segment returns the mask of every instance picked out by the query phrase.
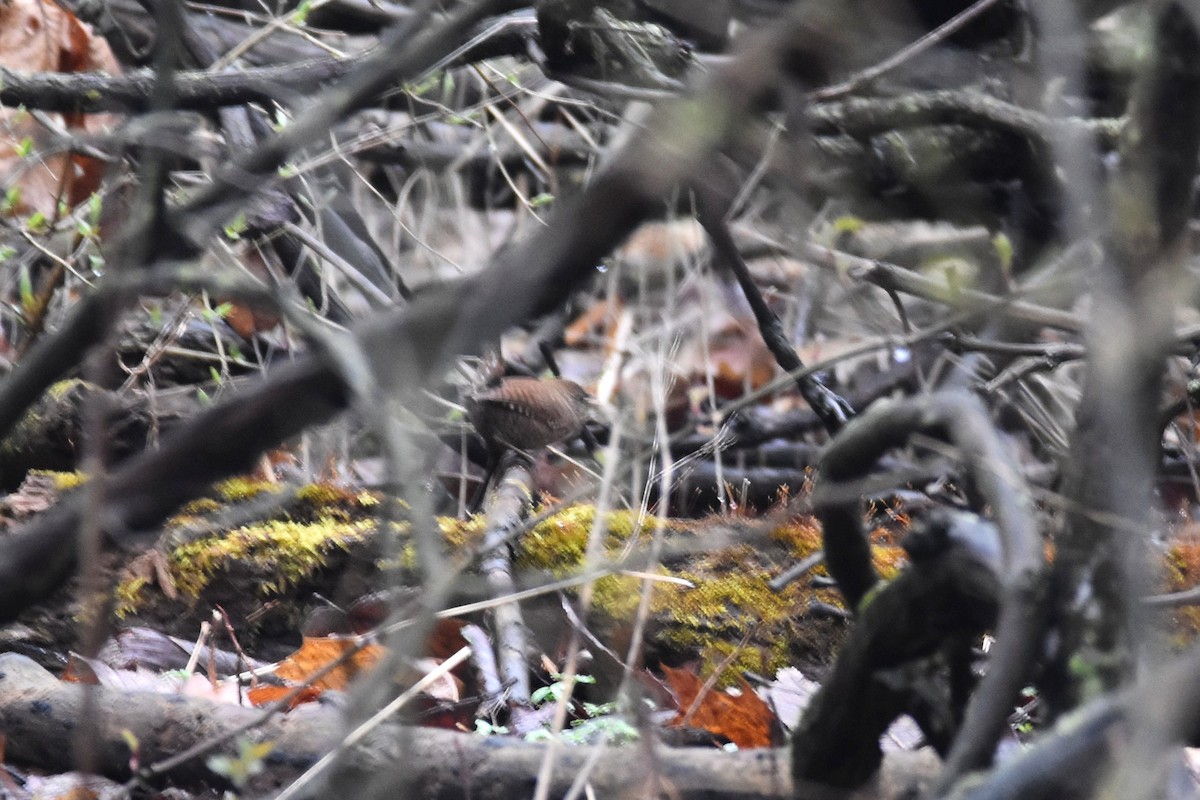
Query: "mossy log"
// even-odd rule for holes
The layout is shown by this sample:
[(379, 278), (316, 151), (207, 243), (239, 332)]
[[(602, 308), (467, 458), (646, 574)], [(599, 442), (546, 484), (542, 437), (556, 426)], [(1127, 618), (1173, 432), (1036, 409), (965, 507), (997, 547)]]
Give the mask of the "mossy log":
[(96, 429), (104, 432), (103, 451), (108, 461), (117, 461), (141, 451), (161, 433), (166, 431), (188, 411), (198, 407), (192, 390), (186, 394), (174, 391), (152, 397), (140, 392), (121, 394), (105, 390), (83, 380), (71, 379), (56, 383), (28, 410), (9, 435), (0, 444), (0, 488), (15, 490), (29, 470), (73, 471), (78, 467), (90, 428), (89, 409), (104, 409)]
[[(827, 663), (845, 633), (844, 619), (821, 611), (840, 603), (836, 590), (799, 581), (776, 593), (767, 582), (820, 547), (820, 532), (810, 518), (779, 519), (770, 524), (744, 519), (671, 520), (666, 524), (663, 563), (649, 566), (645, 559), (655, 522), (628, 511), (615, 511), (604, 517), (604, 563), (590, 566), (610, 573), (595, 580), (590, 628), (614, 653), (626, 648), (647, 570), (662, 578), (653, 582), (645, 652), (647, 665), (695, 663), (703, 674), (722, 669), (728, 683), (742, 670), (768, 675), (787, 665)], [(217, 603), (236, 621), (256, 620), (242, 640), (252, 642), (272, 630), (296, 632), (316, 593), (345, 605), (390, 580), (416, 581), (415, 557), (406, 521), (391, 522), (390, 537), (399, 548), (386, 560), (378, 522), (378, 500), (373, 494), (319, 483), (296, 490), (250, 480), (222, 483), (212, 497), (194, 502), (173, 520), (162, 542), (172, 592), (166, 592), (155, 575), (128, 575), (118, 589), (120, 612), (128, 617), (184, 635)], [(576, 505), (548, 517), (515, 539), (513, 554), (519, 590), (583, 573), (583, 554), (597, 514), (591, 505)], [(486, 594), (483, 580), (475, 578), (473, 554), (483, 550), (483, 519), (439, 519), (448, 555), (463, 567), (454, 602), (480, 601)], [(569, 626), (556, 595), (522, 603), (538, 649), (552, 655), (563, 648)], [(884, 576), (895, 576), (904, 556), (885, 531), (876, 533), (877, 567)]]

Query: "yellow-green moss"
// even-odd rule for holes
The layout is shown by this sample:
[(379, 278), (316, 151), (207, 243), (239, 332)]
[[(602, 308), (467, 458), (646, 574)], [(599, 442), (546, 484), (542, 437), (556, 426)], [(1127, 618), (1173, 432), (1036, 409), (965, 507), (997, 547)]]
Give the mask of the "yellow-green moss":
[(60, 471), (30, 469), (27, 475), (49, 478), (53, 483), (53, 488), (59, 492), (65, 492), (75, 488), (87, 482), (89, 476), (81, 471), (64, 472)]
[(891, 580), (897, 576), (902, 569), (908, 562), (906, 551), (896, 543), (891, 532), (880, 527), (870, 535), (871, 544), (872, 562), (876, 571), (883, 580)]
[(475, 546), (482, 541), (485, 531), (485, 519), (481, 514), (462, 521), (452, 517), (442, 517), (437, 520), (441, 532), (446, 541), (448, 549), (452, 551), (461, 551)]
[[(329, 554), (336, 549), (344, 550), (368, 536), (375, 528), (375, 520), (366, 519), (348, 523), (341, 520), (323, 519), (307, 524), (276, 520), (268, 521), (182, 545), (169, 554), (168, 564), (176, 589), (185, 597), (197, 598), (220, 571), (235, 563), (247, 565), (258, 573), (257, 590), (264, 595), (280, 594), (311, 575), (326, 564)], [(136, 609), (145, 582), (133, 577), (117, 589), (126, 613)]]
[(325, 481), (309, 483), (296, 491), (296, 499), (305, 506), (318, 510), (327, 510), (333, 508), (340, 508), (349, 511), (364, 511), (376, 508), (380, 501), (378, 495), (369, 491), (342, 486)]
[(149, 585), (149, 581), (143, 577), (133, 577), (121, 582), (116, 589), (116, 615), (122, 618), (136, 610), (141, 602), (141, 593)]
[(277, 492), (281, 490), (280, 485), (263, 479), (243, 476), (226, 479), (216, 484), (215, 489), (219, 498), (232, 503), (240, 502), (254, 498), (266, 492)]
[(789, 554), (798, 559), (804, 558), (822, 548), (822, 536), (820, 524), (813, 517), (800, 517), (775, 528), (771, 532), (771, 539), (786, 548)]
[[(581, 566), (595, 520), (595, 507), (588, 505), (577, 505), (564, 510), (539, 524), (521, 538), (518, 549), (518, 562), (521, 567), (561, 573), (576, 569)], [(612, 511), (606, 516), (605, 548), (610, 549), (620, 546), (639, 533), (638, 517), (630, 511)]]
[[(639, 605), (643, 579), (622, 575), (608, 575), (594, 581), (592, 600), (593, 608), (605, 617), (616, 620), (625, 620), (632, 619)], [(671, 584), (655, 583), (654, 592), (668, 592), (680, 588)], [(662, 574), (668, 574), (664, 567), (656, 571)]]
[[(813, 517), (800, 517), (772, 530), (771, 539), (784, 547), (791, 557), (802, 560), (823, 547), (820, 524)], [(895, 577), (907, 561), (905, 551), (895, 542), (892, 533), (884, 528), (878, 528), (870, 534), (873, 564), (882, 579), (889, 580)], [(824, 574), (824, 570), (818, 567), (813, 570), (819, 574)]]
[[(1166, 592), (1176, 592), (1190, 589), (1200, 582), (1200, 539), (1189, 538), (1176, 541), (1168, 549), (1163, 560), (1164, 574), (1162, 588)], [(1200, 631), (1200, 606), (1183, 606), (1172, 610), (1173, 634), (1173, 644), (1177, 647), (1182, 648), (1193, 642)]]
[(207, 497), (203, 497), (191, 501), (184, 506), (179, 513), (178, 517), (194, 517), (212, 513), (218, 511), (223, 507), (221, 503), (212, 498)]
[(769, 637), (768, 642), (743, 643), (741, 639), (722, 639), (701, 631), (680, 628), (672, 631), (670, 641), (681, 648), (698, 652), (700, 661), (696, 673), (707, 678), (731, 658), (717, 681), (717, 686), (724, 687), (736, 684), (736, 676), (746, 672), (771, 675), (790, 665), (787, 637), (781, 636)]
[(353, 499), (356, 493), (342, 487), (326, 482), (314, 482), (301, 487), (296, 491), (296, 497), (299, 501), (320, 506), (340, 504)]
[[(776, 593), (768, 586), (769, 576), (747, 557), (742, 568), (730, 569), (714, 574), (705, 569), (698, 572), (684, 571), (677, 576), (695, 583), (695, 588), (665, 586), (656, 591), (652, 604), (655, 611), (664, 615), (670, 624), (664, 635), (665, 640), (681, 647), (697, 649), (707, 667), (711, 669), (731, 652), (734, 646), (760, 628), (766, 631), (785, 623), (795, 612), (796, 589)], [(766, 666), (763, 662), (764, 656), (757, 645), (753, 645), (743, 654), (739, 653), (734, 663), (759, 671), (769, 666), (772, 671), (783, 666), (786, 659), (786, 647), (773, 648)]]
[(557, 515), (538, 525), (522, 537), (520, 542), (518, 561), (521, 567), (559, 572), (577, 568), (581, 565), (588, 543), (594, 510), (589, 507)]
[(95, 387), (87, 382), (77, 378), (60, 380), (51, 385), (46, 391), (47, 396), (53, 400), (60, 400), (70, 393), (74, 388), (79, 387), (91, 389)]

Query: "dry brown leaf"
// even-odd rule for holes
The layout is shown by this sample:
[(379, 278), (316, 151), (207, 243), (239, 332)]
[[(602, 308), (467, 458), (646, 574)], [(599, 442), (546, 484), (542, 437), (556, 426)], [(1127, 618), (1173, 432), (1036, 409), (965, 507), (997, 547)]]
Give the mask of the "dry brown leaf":
[[(447, 672), (435, 680), (424, 689), (422, 694), (434, 700), (441, 701), (452, 704), (462, 700), (463, 684), (452, 672)], [(416, 683), (435, 670), (445, 659), (423, 658), (413, 663), (411, 670), (406, 670), (401, 681), (406, 685)]]
[(440, 660), (444, 660), (450, 657), (467, 644), (466, 640), (462, 637), (461, 632), (466, 623), (458, 619), (443, 619), (435, 622), (434, 626), (427, 639), (426, 649), (430, 657)]
[[(6, 109), (0, 112), (0, 187), (6, 193), (15, 186), (19, 191), (19, 197), (9, 212), (18, 215), (40, 212), (48, 218), (55, 216), (59, 199), (73, 207), (99, 188), (103, 165), (94, 159), (67, 153), (36, 157), (28, 154), (29, 144), (35, 154), (50, 137), (49, 132), (26, 111)], [(118, 74), (121, 70), (107, 43), (86, 25), (49, 0), (5, 0), (0, 6), (0, 65), (25, 71), (70, 73), (84, 71), (99, 71)], [(107, 114), (47, 114), (53, 121), (70, 130), (92, 133), (110, 130), (118, 118)]]
[(698, 220), (688, 219), (647, 222), (637, 229), (616, 252), (616, 259), (630, 268), (629, 280), (635, 280), (638, 272), (646, 272), (646, 279), (653, 284), (663, 282), (666, 273), (700, 257), (706, 246), (706, 235)]
[(62, 492), (58, 487), (57, 481), (54, 475), (34, 472), (28, 474), (17, 491), (6, 495), (0, 503), (0, 509), (7, 515), (19, 520), (46, 510), (58, 502)]
[(165, 553), (158, 549), (154, 548), (133, 559), (126, 568), (127, 573), (134, 578), (140, 578), (149, 585), (156, 585), (160, 588), (167, 599), (174, 600), (178, 598), (178, 591)]
[(774, 378), (777, 366), (773, 356), (762, 339), (753, 321), (743, 321), (730, 318), (721, 328), (715, 331), (710, 339), (710, 367), (713, 371), (715, 392), (722, 398), (733, 399), (742, 396), (746, 391), (760, 388)]

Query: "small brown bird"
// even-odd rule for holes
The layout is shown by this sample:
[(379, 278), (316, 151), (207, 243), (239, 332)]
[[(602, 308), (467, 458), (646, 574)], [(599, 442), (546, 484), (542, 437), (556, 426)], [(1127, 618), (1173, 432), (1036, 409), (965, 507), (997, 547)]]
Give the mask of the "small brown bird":
[(495, 386), (476, 393), (468, 398), (466, 405), (471, 422), (494, 455), (508, 448), (526, 452), (534, 451), (581, 435), (592, 411), (591, 398), (582, 386), (567, 379), (539, 379), (523, 377), (508, 377)]

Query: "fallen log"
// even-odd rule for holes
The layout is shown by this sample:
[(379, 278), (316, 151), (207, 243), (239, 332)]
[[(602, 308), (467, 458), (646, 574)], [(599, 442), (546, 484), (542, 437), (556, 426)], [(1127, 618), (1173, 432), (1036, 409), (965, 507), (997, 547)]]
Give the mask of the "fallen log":
[[(128, 731), (137, 745), (140, 764), (147, 765), (262, 718), (262, 723), (244, 736), (275, 745), (243, 790), (245, 797), (277, 792), (339, 742), (345, 725), (339, 710), (323, 703), (303, 706), (286, 715), (267, 716), (262, 710), (217, 704), (207, 699), (66, 684), (24, 656), (5, 654), (0, 655), (0, 726), (7, 738), (6, 761), (56, 771), (72, 769), (69, 739), (84, 723), (91, 729), (97, 771), (122, 781), (131, 775)], [(338, 770), (339, 781), (361, 780), (364, 787), (378, 780), (412, 789), (410, 796), (483, 800), (527, 796), (537, 777), (547, 746), (511, 739), (386, 723), (364, 738)], [(561, 798), (588, 763), (595, 760), (589, 782), (598, 797), (658, 796), (663, 791), (678, 799), (793, 798), (786, 750), (764, 749), (727, 752), (712, 749), (663, 747), (646, 738), (636, 745), (604, 747), (559, 747), (549, 796)], [(914, 782), (924, 786), (936, 771), (936, 757), (921, 751), (889, 754), (876, 784), (855, 798), (896, 798)], [(205, 759), (197, 759), (173, 769), (164, 777), (175, 786), (226, 785), (226, 779), (210, 770)], [(238, 759), (238, 740), (232, 737), (212, 753)], [(797, 794), (800, 800), (830, 796), (817, 788)], [(92, 692), (93, 719), (85, 720), (85, 691)]]

